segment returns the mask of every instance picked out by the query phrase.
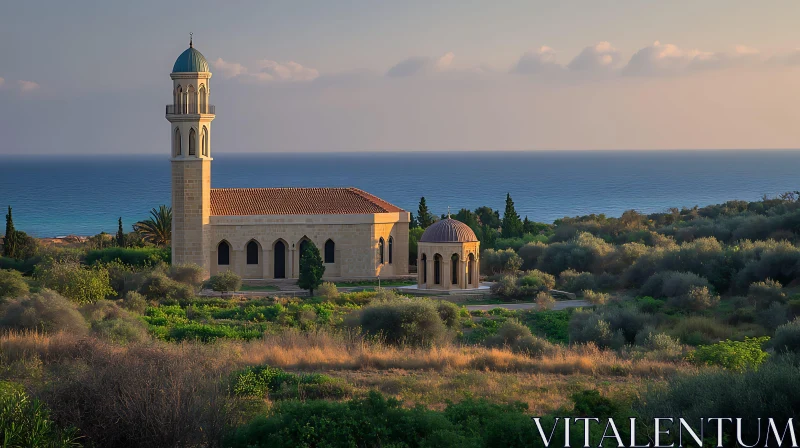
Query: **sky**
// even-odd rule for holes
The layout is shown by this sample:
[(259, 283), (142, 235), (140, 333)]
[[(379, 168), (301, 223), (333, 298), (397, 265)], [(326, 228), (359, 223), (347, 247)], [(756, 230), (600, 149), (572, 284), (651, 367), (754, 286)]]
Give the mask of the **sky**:
[(0, 4), (0, 154), (169, 154), (170, 137), (163, 106), (172, 100), (169, 73), (176, 57), (188, 47), (189, 32), (212, 68), (211, 101), (218, 113), (212, 126), (211, 151), (250, 152), (659, 149), (767, 149), (800, 147), (800, 107), (800, 2), (789, 0), (758, 2), (750, 0), (562, 0), (540, 1), (405, 0), (169, 1), (140, 0), (135, 2), (28, 0)]

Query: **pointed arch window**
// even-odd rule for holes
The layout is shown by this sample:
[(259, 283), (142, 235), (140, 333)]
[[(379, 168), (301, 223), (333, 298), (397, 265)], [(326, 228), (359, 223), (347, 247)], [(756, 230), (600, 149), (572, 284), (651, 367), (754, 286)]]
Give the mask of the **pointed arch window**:
[(388, 240), (388, 263), (391, 264), (393, 263), (393, 238), (391, 235)]
[(459, 266), (460, 262), (458, 254), (453, 254), (451, 258), (451, 284), (455, 286), (459, 284)]
[(181, 147), (181, 138), (180, 129), (176, 127), (174, 135), (174, 148), (175, 146), (174, 152), (176, 156), (180, 156), (182, 154)]
[(384, 264), (385, 242), (382, 236), (379, 240), (379, 260), (380, 264)]
[(335, 244), (330, 238), (325, 242), (324, 251), (324, 263), (335, 263)]
[(217, 253), (218, 259), (217, 264), (221, 266), (230, 264), (230, 245), (225, 241), (219, 242)]
[(246, 261), (248, 265), (257, 265), (259, 262), (259, 248), (258, 244), (254, 241), (250, 241), (246, 247)]
[(199, 99), (200, 113), (207, 113), (207, 91), (205, 86), (206, 85), (202, 84), (199, 90)]
[(196, 136), (196, 132), (193, 127), (190, 131), (189, 136), (189, 148), (188, 153), (190, 156), (195, 155), (197, 154), (196, 143), (197, 138)]
[(206, 127), (205, 126), (203, 127), (201, 143), (202, 153), (203, 156), (207, 156), (209, 155), (208, 150), (208, 132)]

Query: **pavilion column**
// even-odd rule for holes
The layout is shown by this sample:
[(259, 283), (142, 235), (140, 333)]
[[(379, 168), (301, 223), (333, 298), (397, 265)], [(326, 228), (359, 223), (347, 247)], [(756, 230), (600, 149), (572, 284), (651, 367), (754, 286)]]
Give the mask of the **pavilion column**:
[(460, 260), (460, 289), (467, 289), (469, 280), (467, 276), (467, 264), (468, 262), (463, 260)]

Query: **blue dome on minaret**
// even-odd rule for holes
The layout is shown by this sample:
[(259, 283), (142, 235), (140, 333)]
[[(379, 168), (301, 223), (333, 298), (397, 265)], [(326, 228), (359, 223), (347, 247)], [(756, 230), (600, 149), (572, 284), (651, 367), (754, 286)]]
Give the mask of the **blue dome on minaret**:
[(173, 73), (190, 72), (209, 72), (209, 67), (205, 58), (198, 50), (194, 49), (190, 39), (190, 47), (186, 50), (177, 58), (172, 71)]

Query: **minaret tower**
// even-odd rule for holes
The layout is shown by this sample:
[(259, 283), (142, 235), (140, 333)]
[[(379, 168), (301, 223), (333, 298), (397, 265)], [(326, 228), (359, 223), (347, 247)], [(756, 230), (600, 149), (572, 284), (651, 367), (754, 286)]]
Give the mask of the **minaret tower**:
[(172, 264), (194, 263), (201, 266), (208, 278), (210, 263), (210, 232), (209, 228), (211, 172), (211, 148), (210, 141), (211, 123), (215, 117), (215, 107), (209, 104), (209, 81), (212, 75), (204, 55), (194, 48), (190, 34), (190, 47), (177, 58), (170, 76), (173, 81), (173, 103), (166, 106), (166, 118), (170, 123), (172, 182)]

